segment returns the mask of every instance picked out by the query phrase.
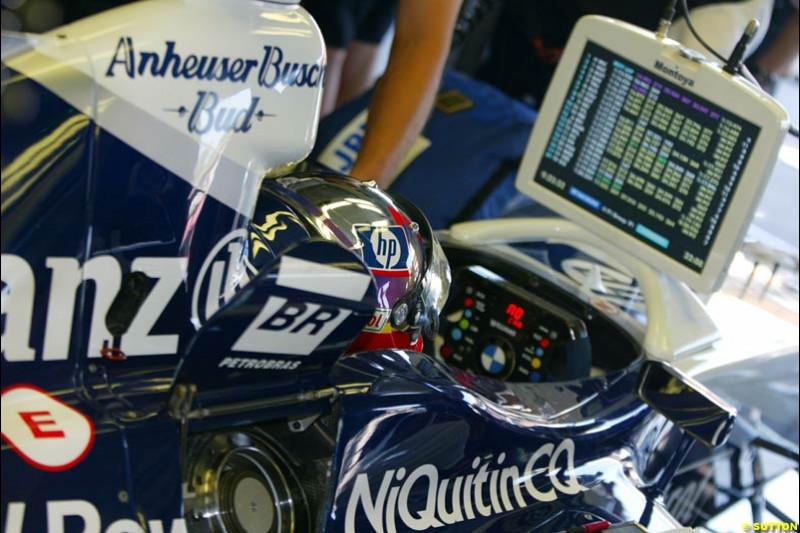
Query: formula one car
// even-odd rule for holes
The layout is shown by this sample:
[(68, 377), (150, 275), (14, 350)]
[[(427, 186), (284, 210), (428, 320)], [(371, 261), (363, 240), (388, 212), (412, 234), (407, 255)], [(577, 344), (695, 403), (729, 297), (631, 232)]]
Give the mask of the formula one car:
[[(167, 0), (132, 4), (39, 36), (3, 35), (2, 200), (2, 519), (4, 532), (267, 532), (526, 531), (673, 530), (681, 524), (663, 507), (662, 495), (695, 440), (713, 448), (726, 442), (736, 411), (666, 360), (697, 340), (697, 335), (655, 335), (670, 322), (658, 313), (658, 292), (647, 293), (648, 333), (640, 339), (613, 317), (616, 307), (588, 300), (538, 268), (521, 247), (486, 245), (492, 227), (462, 226), (438, 237), (413, 203), (345, 176), (293, 169), (314, 144), (325, 53), (317, 27), (303, 9), (290, 4)], [(702, 308), (684, 286), (668, 304), (689, 311), (703, 330)], [(543, 227), (566, 234), (575, 226), (514, 223), (533, 240), (542, 239)]]

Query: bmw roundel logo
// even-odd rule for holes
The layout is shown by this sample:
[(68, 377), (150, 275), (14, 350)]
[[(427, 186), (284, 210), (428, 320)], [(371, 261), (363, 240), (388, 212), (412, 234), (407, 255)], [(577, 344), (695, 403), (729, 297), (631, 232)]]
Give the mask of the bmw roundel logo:
[(499, 375), (505, 371), (507, 364), (507, 358), (505, 350), (496, 344), (488, 344), (483, 350), (480, 357), (481, 366), (489, 375)]

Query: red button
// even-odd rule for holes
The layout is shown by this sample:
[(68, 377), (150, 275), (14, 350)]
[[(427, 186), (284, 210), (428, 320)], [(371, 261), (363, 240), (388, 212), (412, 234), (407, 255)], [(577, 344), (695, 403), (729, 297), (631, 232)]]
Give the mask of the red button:
[(444, 345), (440, 350), (440, 354), (445, 358), (449, 358), (452, 354), (452, 348), (448, 346)]
[(540, 342), (542, 348), (546, 349), (550, 346), (551, 342), (549, 339), (545, 338), (541, 340), (541, 344)]
[(473, 298), (467, 297), (464, 301), (465, 308), (466, 307), (471, 307), (474, 305), (474, 301)]

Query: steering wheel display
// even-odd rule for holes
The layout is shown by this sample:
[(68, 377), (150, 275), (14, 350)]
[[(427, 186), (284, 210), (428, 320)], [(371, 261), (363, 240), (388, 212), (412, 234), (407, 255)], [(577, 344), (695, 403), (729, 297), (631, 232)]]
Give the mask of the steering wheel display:
[(591, 350), (585, 324), (576, 316), (529, 292), (518, 287), (501, 276), (481, 266), (469, 266), (457, 271), (451, 291), (451, 296), (441, 316), (441, 323), (434, 347), (435, 355), (449, 364), (479, 374), (509, 381), (537, 382), (573, 379), (588, 376), (591, 368)]

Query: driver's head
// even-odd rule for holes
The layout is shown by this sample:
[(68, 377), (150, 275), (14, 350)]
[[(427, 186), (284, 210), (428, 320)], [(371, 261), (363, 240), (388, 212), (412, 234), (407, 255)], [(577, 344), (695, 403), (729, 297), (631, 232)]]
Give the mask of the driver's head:
[(407, 200), (392, 196), (372, 185), (339, 175), (315, 173), (271, 179), (271, 188), (298, 213), (311, 233), (339, 243), (358, 254), (373, 275), (377, 290), (378, 306), (362, 333), (356, 338), (349, 351), (353, 352), (385, 348), (401, 348), (418, 350), (422, 348), (421, 333), (432, 338), (438, 325), (438, 314), (445, 302), (450, 281), (449, 267), (440, 246), (423, 214)]

